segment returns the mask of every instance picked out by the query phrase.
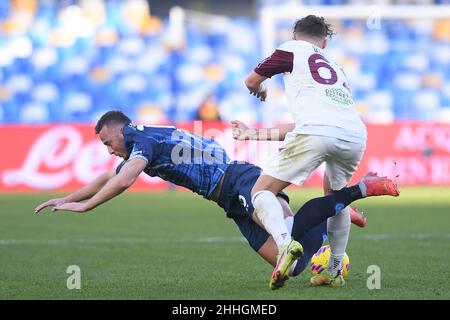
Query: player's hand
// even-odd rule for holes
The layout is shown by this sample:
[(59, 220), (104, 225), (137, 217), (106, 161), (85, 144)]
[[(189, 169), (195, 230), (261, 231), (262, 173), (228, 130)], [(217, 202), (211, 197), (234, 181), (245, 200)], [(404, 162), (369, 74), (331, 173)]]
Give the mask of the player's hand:
[(69, 203), (64, 203), (60, 205), (58, 205), (53, 208), (52, 207), (52, 212), (61, 211), (83, 212), (84, 212), (88, 211), (86, 207), (85, 203), (77, 202), (67, 202)]
[(250, 95), (251, 94), (255, 96), (259, 99), (264, 102), (266, 100), (267, 94), (267, 89), (262, 83), (258, 92), (250, 91)]
[(64, 198), (55, 198), (57, 199), (52, 199), (45, 202), (39, 205), (35, 208), (34, 213), (37, 214), (42, 210), (47, 207), (54, 206), (52, 207), (64, 204), (66, 201), (66, 199)]
[(251, 135), (252, 135), (256, 134), (255, 130), (251, 129), (242, 122), (238, 120), (233, 120), (235, 121), (231, 121), (232, 129), (232, 135), (234, 139), (241, 141), (252, 139)]

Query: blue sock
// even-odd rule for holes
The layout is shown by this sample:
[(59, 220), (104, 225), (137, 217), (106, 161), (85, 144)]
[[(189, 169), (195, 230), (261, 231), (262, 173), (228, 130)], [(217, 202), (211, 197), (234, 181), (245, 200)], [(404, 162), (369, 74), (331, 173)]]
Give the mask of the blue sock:
[(301, 239), (310, 229), (325, 221), (330, 217), (334, 216), (347, 206), (353, 201), (359, 198), (360, 192), (358, 196), (352, 188), (344, 188), (338, 191), (336, 191), (332, 194), (327, 196), (312, 199), (307, 202), (299, 209), (294, 217), (293, 229), (291, 234), (294, 239)]
[(327, 230), (327, 222), (326, 220), (321, 223), (310, 230), (302, 237), (296, 240), (300, 242), (303, 247), (304, 253), (300, 259), (298, 259), (297, 263), (292, 273), (292, 276), (296, 276), (302, 272), (308, 266), (313, 255), (319, 250), (323, 243), (326, 238)]
[(348, 188), (344, 188), (330, 195), (318, 198), (312, 199), (305, 203), (297, 212), (294, 218), (292, 233), (292, 237), (303, 245), (304, 252), (303, 256), (299, 259), (295, 267), (292, 275), (295, 276), (301, 273), (308, 265), (312, 257), (322, 246), (327, 234), (327, 219), (338, 213), (352, 202), (363, 197), (358, 185)]
[(311, 199), (307, 202), (299, 209), (294, 217), (294, 224), (292, 228), (292, 237), (303, 245), (303, 256), (297, 262), (292, 275), (295, 276), (301, 273), (308, 265), (313, 255), (319, 250), (326, 238), (327, 232), (327, 219), (338, 213), (352, 202), (363, 197), (359, 185), (348, 188), (344, 188), (329, 195), (324, 197)]

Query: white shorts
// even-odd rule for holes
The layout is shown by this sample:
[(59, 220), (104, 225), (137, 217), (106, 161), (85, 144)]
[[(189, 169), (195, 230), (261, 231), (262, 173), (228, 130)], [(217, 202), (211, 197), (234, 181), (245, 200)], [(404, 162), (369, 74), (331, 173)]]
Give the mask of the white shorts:
[(359, 143), (351, 142), (332, 137), (324, 136), (299, 134), (291, 132), (287, 135), (279, 153), (272, 158), (268, 165), (264, 167), (263, 174), (269, 175), (280, 180), (292, 183), (300, 186), (311, 174), (315, 170), (324, 162), (326, 163), (326, 171), (329, 181), (329, 185), (332, 190), (339, 190), (345, 187), (358, 167), (366, 146), (366, 143)]

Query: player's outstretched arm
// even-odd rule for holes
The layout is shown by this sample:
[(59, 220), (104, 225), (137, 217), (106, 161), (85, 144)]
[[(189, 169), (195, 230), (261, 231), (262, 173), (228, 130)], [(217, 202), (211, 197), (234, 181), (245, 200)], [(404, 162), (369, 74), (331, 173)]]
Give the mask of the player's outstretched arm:
[(107, 182), (111, 178), (115, 175), (115, 170), (110, 171), (105, 173), (96, 178), (95, 180), (78, 190), (70, 194), (65, 197), (53, 199), (47, 201), (37, 206), (34, 211), (36, 215), (42, 210), (50, 206), (56, 206), (61, 205), (65, 203), (72, 202), (77, 202), (82, 201), (88, 199), (98, 192)]
[(262, 101), (265, 101), (267, 96), (267, 89), (264, 85), (263, 82), (268, 78), (263, 76), (262, 76), (257, 73), (253, 70), (247, 77), (245, 80), (245, 84), (248, 89), (249, 89), (250, 93), (258, 98)]
[(245, 140), (273, 141), (281, 141), (285, 139), (286, 134), (290, 132), (295, 128), (295, 124), (293, 123), (281, 125), (271, 128), (250, 128), (242, 122), (238, 120), (231, 121), (232, 127), (232, 134), (234, 139), (242, 141)]
[(147, 164), (147, 161), (141, 158), (133, 158), (125, 163), (120, 172), (114, 176), (104, 185), (102, 189), (86, 202), (70, 202), (55, 206), (51, 211), (59, 211), (61, 210), (77, 212), (86, 212), (109, 200), (123, 192), (133, 184), (138, 176), (145, 168)]

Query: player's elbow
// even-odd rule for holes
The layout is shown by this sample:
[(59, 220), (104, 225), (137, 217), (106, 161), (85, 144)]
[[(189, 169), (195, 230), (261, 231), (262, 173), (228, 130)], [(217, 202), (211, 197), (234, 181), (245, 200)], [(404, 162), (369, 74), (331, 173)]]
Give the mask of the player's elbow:
[(121, 177), (117, 180), (117, 184), (120, 189), (123, 190), (127, 189), (134, 183), (135, 179), (130, 178), (126, 177)]

